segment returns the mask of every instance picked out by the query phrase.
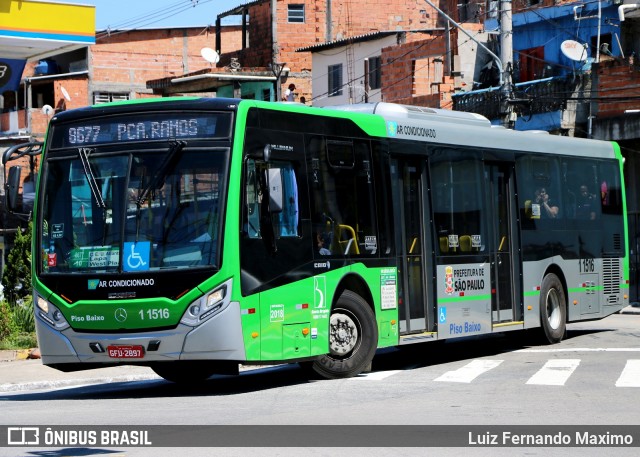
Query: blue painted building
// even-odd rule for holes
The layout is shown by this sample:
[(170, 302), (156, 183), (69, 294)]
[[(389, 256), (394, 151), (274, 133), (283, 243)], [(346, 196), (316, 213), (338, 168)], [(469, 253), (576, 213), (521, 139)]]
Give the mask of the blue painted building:
[[(598, 56), (598, 43), (600, 47), (600, 56), (621, 56), (620, 23), (618, 16), (618, 3), (609, 1), (599, 2), (579, 2), (551, 7), (534, 9), (516, 13), (512, 16), (513, 32), (514, 82), (524, 82), (554, 76), (564, 76), (589, 69), (590, 65)], [(571, 60), (561, 51), (562, 43), (571, 40), (588, 47), (584, 50), (584, 61)], [(499, 32), (498, 20), (492, 18), (485, 22), (485, 30)], [(600, 4), (600, 21), (598, 21), (598, 8)], [(583, 54), (577, 50), (578, 55)]]
[[(586, 113), (574, 104), (567, 110), (568, 99), (580, 99), (580, 93), (589, 81), (588, 74), (594, 61), (625, 56), (620, 33), (620, 21), (618, 15), (619, 1), (581, 2), (525, 10), (512, 14), (513, 42), (513, 77), (514, 110), (518, 115), (514, 125), (515, 130), (544, 130), (565, 135), (577, 125), (586, 123)], [(500, 124), (498, 81), (491, 81), (491, 87), (453, 95), (454, 109), (481, 112), (496, 124)], [(495, 32), (497, 47), (500, 28), (498, 17), (485, 20), (485, 31)], [(477, 103), (484, 98), (485, 104)], [(468, 99), (473, 99), (474, 103), (468, 103)]]

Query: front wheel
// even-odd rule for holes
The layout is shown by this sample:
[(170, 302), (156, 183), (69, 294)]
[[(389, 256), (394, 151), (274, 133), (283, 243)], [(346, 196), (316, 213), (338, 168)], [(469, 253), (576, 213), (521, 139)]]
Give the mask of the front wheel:
[(367, 302), (354, 292), (346, 290), (341, 295), (331, 312), (330, 320), (329, 339), (330, 353), (320, 357), (313, 362), (313, 368), (316, 373), (328, 379), (334, 379), (351, 377), (369, 369), (377, 347), (378, 335), (377, 325), (374, 314)]
[(566, 323), (567, 303), (564, 289), (560, 280), (555, 274), (548, 274), (542, 282), (540, 300), (540, 314), (541, 324), (543, 331), (543, 336), (548, 343), (557, 343), (561, 341), (565, 334), (566, 328)]

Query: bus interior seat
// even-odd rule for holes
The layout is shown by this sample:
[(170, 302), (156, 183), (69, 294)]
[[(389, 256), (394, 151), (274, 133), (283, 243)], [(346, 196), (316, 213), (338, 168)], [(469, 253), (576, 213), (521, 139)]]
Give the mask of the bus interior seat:
[(440, 252), (443, 253), (449, 253), (448, 237), (444, 236), (440, 236), (439, 239)]
[(537, 214), (534, 214), (533, 208), (533, 204), (531, 200), (526, 200), (524, 203), (525, 216), (529, 219), (540, 219), (539, 209)]
[(460, 250), (463, 252), (471, 252), (472, 250), (472, 239), (470, 235), (461, 235), (459, 239)]

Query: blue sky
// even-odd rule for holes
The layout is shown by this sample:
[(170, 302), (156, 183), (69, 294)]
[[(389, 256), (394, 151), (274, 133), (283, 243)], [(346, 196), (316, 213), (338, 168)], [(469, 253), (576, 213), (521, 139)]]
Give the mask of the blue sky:
[(197, 26), (205, 26), (211, 24), (215, 24), (216, 16), (235, 7), (249, 2), (249, 0), (76, 0), (60, 0), (61, 3), (72, 3), (96, 6), (96, 30), (104, 30), (108, 28), (115, 29)]

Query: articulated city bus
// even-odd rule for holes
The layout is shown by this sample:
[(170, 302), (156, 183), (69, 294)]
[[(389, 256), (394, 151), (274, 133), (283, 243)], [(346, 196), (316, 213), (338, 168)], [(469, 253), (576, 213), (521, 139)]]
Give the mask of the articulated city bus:
[[(615, 143), (505, 130), (478, 115), (383, 103), (328, 109), (292, 104), (229, 99), (174, 98), (109, 104), (58, 113), (52, 118), (43, 150), (33, 213), (33, 285), (37, 335), (44, 365), (67, 371), (126, 364), (146, 365), (170, 381), (198, 381), (217, 373), (237, 373), (239, 365), (299, 362), (327, 378), (351, 377), (369, 369), (377, 348), (503, 332), (535, 329), (550, 344), (562, 340), (568, 322), (602, 318), (628, 305), (628, 261), (622, 157)], [(18, 167), (12, 167), (9, 182), (17, 183)], [(9, 201), (19, 202), (12, 185)]]

